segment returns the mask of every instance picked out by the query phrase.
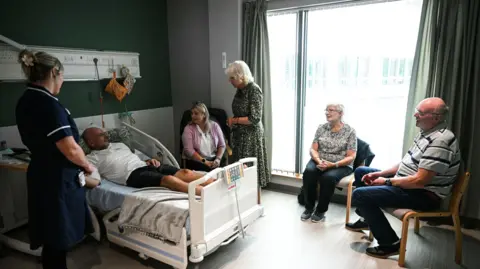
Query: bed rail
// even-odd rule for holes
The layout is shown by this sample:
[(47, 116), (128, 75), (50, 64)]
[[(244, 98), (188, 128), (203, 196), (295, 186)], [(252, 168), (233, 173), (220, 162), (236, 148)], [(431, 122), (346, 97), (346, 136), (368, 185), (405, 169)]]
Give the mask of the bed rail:
[(155, 138), (136, 128), (122, 121), (122, 125), (128, 128), (133, 137), (135, 150), (137, 149), (150, 157), (159, 157), (162, 163), (171, 165), (180, 168), (179, 164), (170, 151), (159, 141)]

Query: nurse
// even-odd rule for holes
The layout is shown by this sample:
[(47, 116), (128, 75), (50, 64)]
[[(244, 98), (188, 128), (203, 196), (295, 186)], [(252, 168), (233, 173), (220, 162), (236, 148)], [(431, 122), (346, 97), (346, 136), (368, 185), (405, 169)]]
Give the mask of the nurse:
[(82, 240), (85, 234), (92, 232), (92, 227), (89, 213), (85, 197), (85, 189), (79, 179), (80, 171), (90, 175), (95, 169), (87, 160), (81, 148), (77, 143), (79, 139), (79, 132), (69, 112), (58, 100), (55, 96), (59, 94), (63, 81), (63, 67), (58, 59), (44, 52), (33, 53), (25, 49), (19, 55), (19, 61), (28, 81), (27, 89), (18, 101), (16, 109), (16, 117), (18, 129), (23, 143), (32, 153), (27, 175), (30, 249), (36, 249), (43, 245), (42, 258), (43, 269), (66, 269), (66, 253), (69, 247)]

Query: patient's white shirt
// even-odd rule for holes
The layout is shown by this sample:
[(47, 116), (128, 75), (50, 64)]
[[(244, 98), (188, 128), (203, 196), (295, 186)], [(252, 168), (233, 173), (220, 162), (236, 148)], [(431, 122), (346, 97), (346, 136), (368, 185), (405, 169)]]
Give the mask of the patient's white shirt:
[(133, 154), (129, 148), (124, 143), (110, 143), (107, 149), (101, 150), (95, 150), (86, 156), (89, 161), (95, 166), (96, 166), (100, 175), (104, 178), (119, 184), (126, 185), (126, 182), (131, 173), (138, 168), (147, 166), (146, 162), (141, 160), (137, 155)]

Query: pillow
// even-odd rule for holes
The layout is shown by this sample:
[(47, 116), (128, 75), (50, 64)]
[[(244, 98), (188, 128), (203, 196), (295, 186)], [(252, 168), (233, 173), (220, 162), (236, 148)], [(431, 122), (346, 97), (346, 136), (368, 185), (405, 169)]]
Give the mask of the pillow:
[(88, 155), (91, 151), (91, 150), (86, 143), (83, 138), (80, 138), (80, 139), (78, 143), (81, 148), (85, 154), (86, 155)]
[[(133, 137), (127, 127), (119, 127), (121, 128), (117, 128), (107, 129), (106, 133), (109, 138), (109, 142), (116, 143), (123, 143), (128, 147), (129, 147), (132, 152), (132, 153), (136, 151), (135, 150), (133, 146)], [(87, 144), (82, 137), (79, 141), (78, 143), (86, 155), (87, 155), (92, 152), (91, 151)]]
[(107, 134), (109, 138), (109, 142), (116, 143), (123, 143), (128, 147), (129, 147), (133, 154), (135, 152), (135, 148), (133, 146), (133, 137), (127, 127), (119, 127), (121, 128), (116, 128), (108, 130), (107, 129)]

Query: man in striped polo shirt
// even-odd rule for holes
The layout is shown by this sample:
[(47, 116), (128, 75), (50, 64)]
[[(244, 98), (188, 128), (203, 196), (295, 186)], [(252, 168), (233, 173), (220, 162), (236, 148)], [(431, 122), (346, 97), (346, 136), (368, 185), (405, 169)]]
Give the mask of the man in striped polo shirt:
[(347, 229), (357, 231), (370, 229), (380, 245), (366, 249), (366, 254), (374, 257), (385, 258), (399, 253), (400, 241), (395, 232), (391, 227), (381, 208), (407, 208), (416, 210), (427, 211), (438, 209), (443, 198), (449, 195), (457, 176), (460, 165), (460, 153), (457, 141), (454, 134), (447, 128), (446, 119), (449, 109), (441, 98), (426, 98), (417, 105), (415, 116), (416, 120), (416, 125), (420, 130), (408, 152), (399, 164), (389, 169), (381, 171), (377, 169), (362, 167), (357, 168), (355, 172), (355, 183), (357, 187), (354, 191), (352, 197), (352, 204), (357, 207), (356, 213), (362, 217), (358, 222), (345, 224)]

